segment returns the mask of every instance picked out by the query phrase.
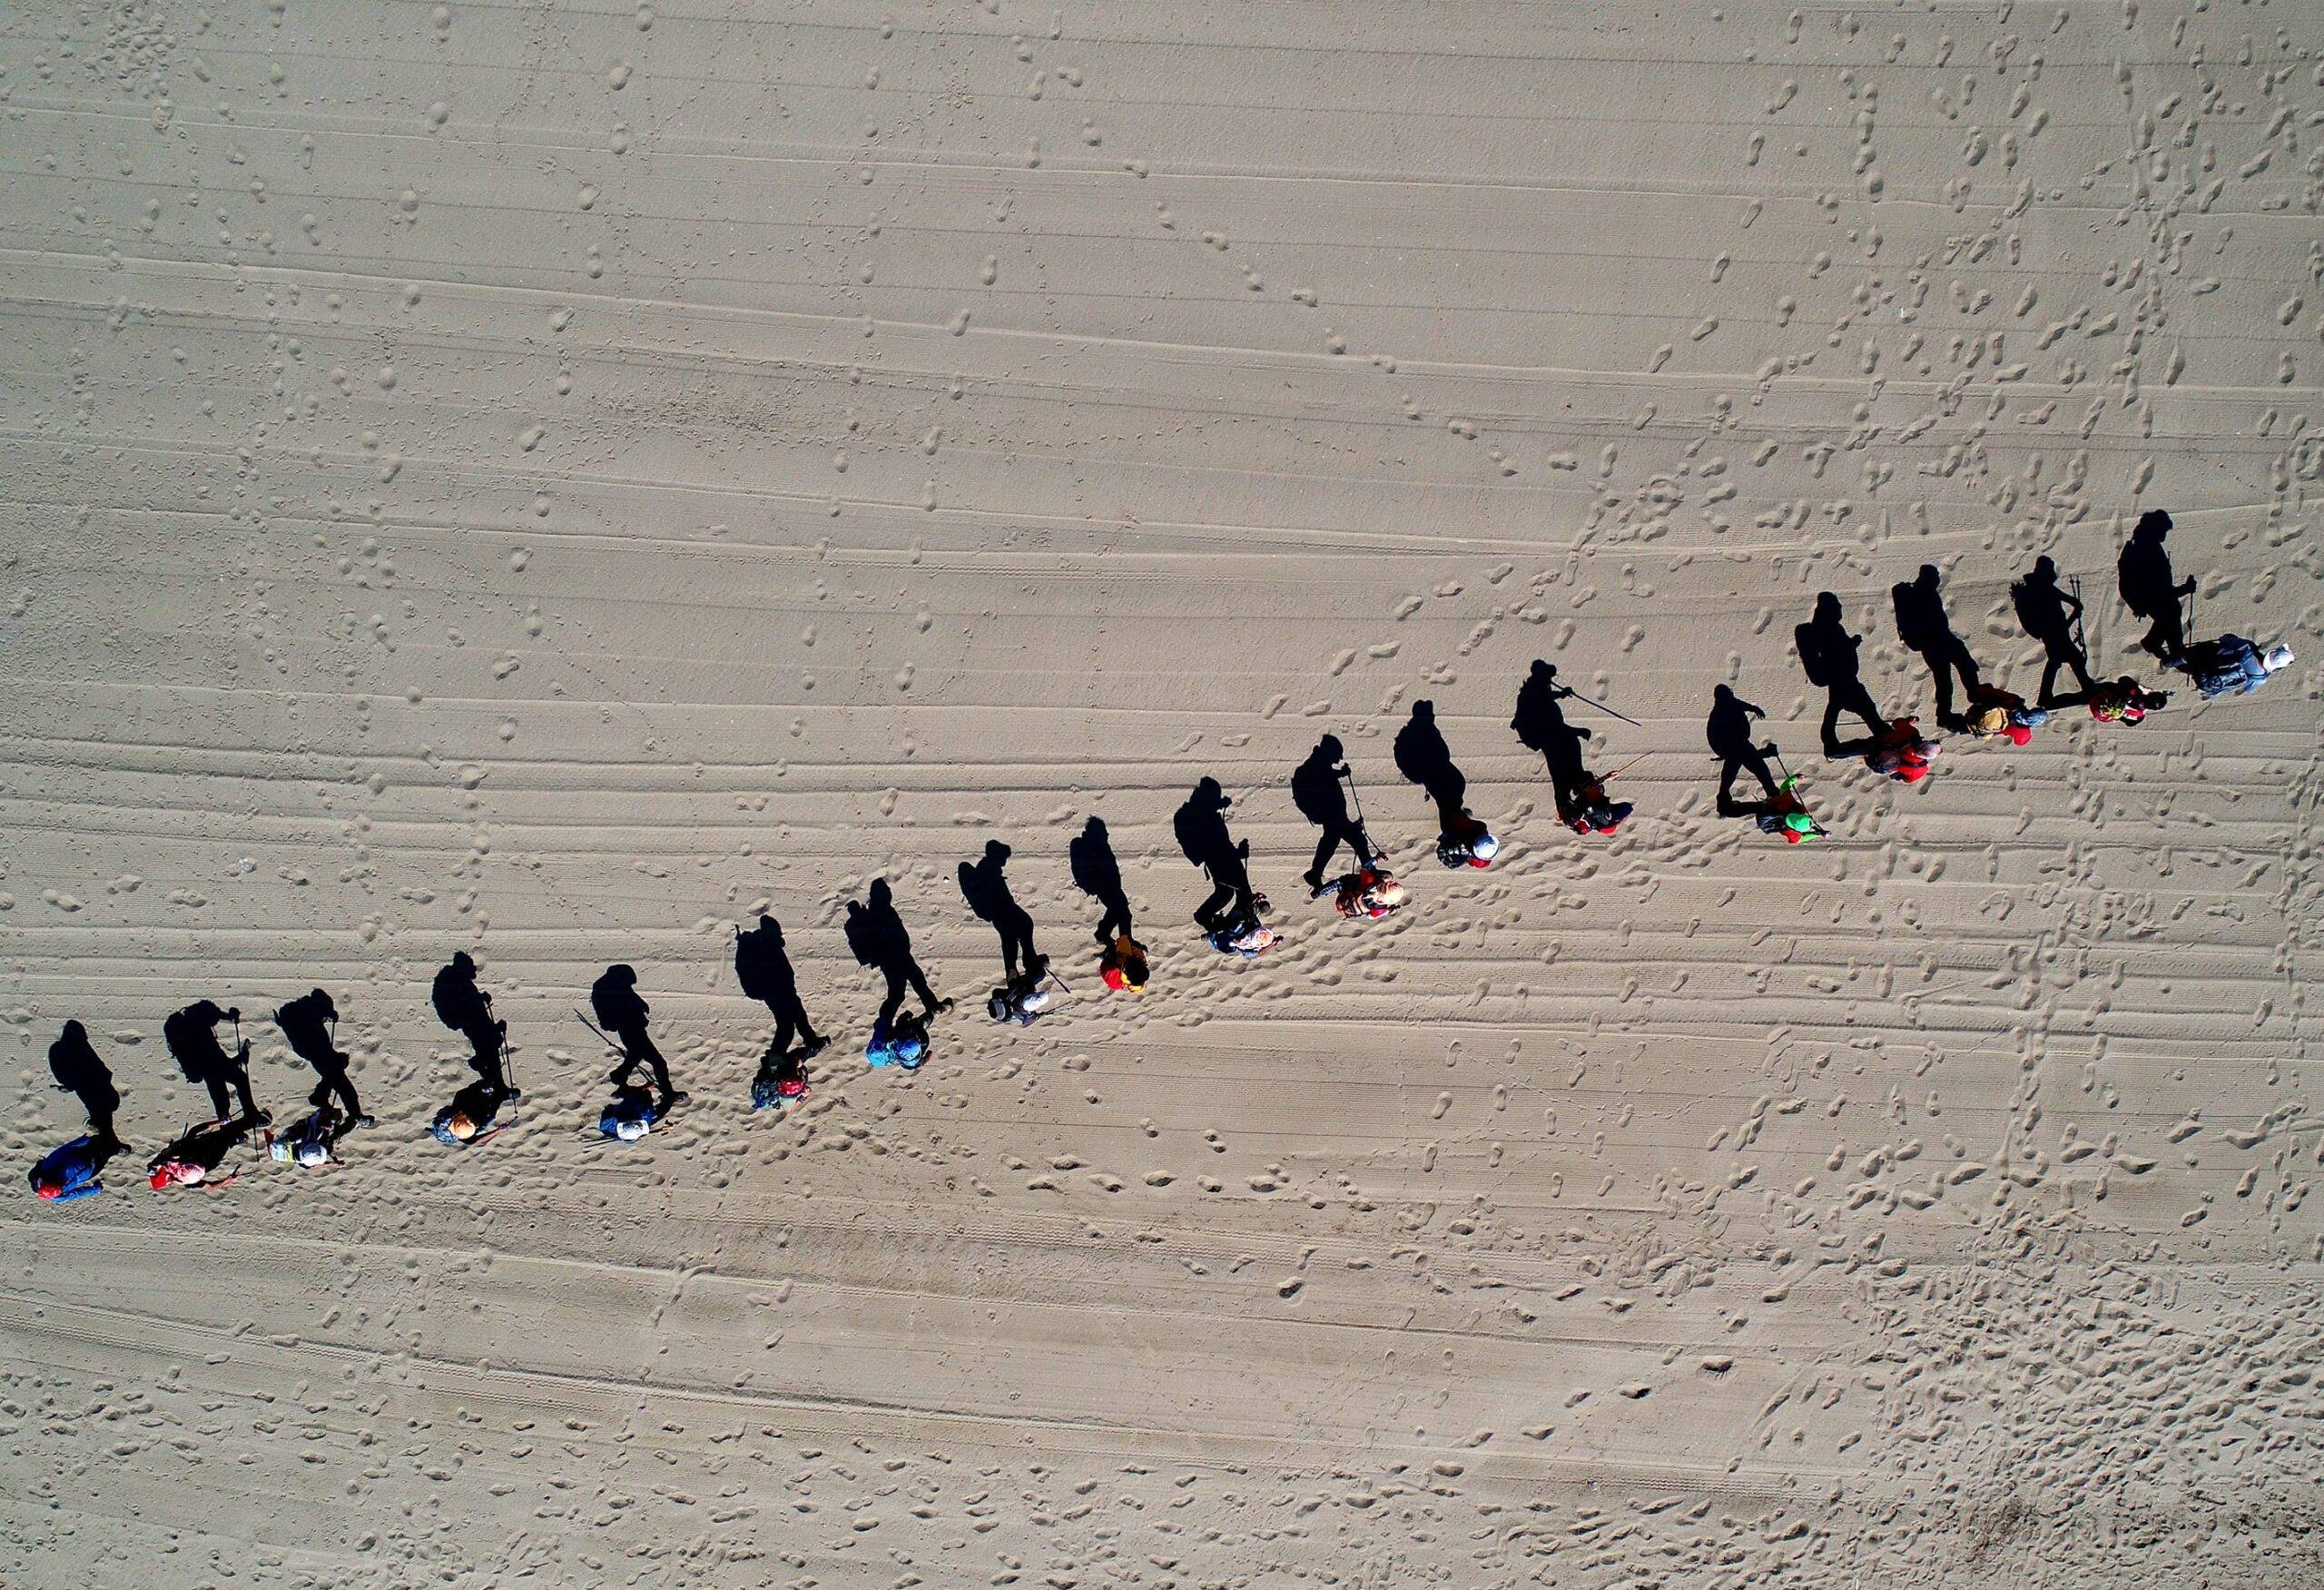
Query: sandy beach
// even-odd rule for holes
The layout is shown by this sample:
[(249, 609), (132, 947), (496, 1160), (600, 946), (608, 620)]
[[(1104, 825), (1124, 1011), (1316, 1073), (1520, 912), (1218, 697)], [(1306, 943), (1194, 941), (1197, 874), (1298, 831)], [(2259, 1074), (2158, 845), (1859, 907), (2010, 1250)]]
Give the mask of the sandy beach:
[[(0, 1138), (18, 1174), (0, 1205), (0, 1582), (12, 1585), (1386, 1587), (2324, 1587), (2324, 1118), (2316, 1081), (2324, 424), (2324, 6), (2273, 4), (1136, 3), (151, 3), (0, 14)], [(2135, 727), (2063, 708), (2023, 746), (1952, 735), (1918, 785), (1827, 752), (1793, 632), (1831, 591), (1881, 712), (1936, 725), (1931, 672), (1900, 637), (1891, 590), (1927, 564), (1983, 676), (2031, 699), (2045, 665), (2012, 586), (2050, 557), (2093, 668), (2172, 693)], [(321, 986), (374, 1125), (310, 1170), (244, 1146), (231, 1186), (153, 1191), (145, 1160), (210, 1108), (163, 1048), (163, 1018), (200, 998), (241, 1010), (258, 1101), (287, 1121), (315, 1079), (265, 1013)], [(2116, 559), (2156, 509), (2200, 637), (2236, 633), (2300, 654), (2260, 693), (2209, 700), (2143, 651)], [(1300, 882), (1316, 837), (1289, 780), (1327, 732), (1411, 903), (1385, 921), (1343, 920)], [(598, 1135), (611, 1055), (576, 1014), (608, 963), (630, 963), (685, 1101), (639, 1143)], [(864, 1063), (881, 989), (842, 925), (882, 878), (935, 992), (957, 999), (916, 1073)], [(734, 929), (776, 915), (824, 1050), (803, 1105), (750, 1108), (770, 1018), (736, 983)], [(1253, 961), (1212, 953), (1173, 814), (1212, 777), (1282, 942)], [(1720, 810), (1705, 723), (1718, 686), (1755, 705), (1825, 835), (1795, 846)], [(97, 1198), (44, 1205), (21, 1171), (84, 1127), (46, 1055), (74, 1019), (112, 1071), (126, 1141)], [(464, 1151), (428, 1134), (470, 1070), (429, 980), (464, 950), (508, 1028), (507, 1131)], [(1576, 835), (1512, 716), (1535, 659), (1623, 716), (1563, 703), (1629, 821)], [(993, 841), (1066, 993), (1030, 1027), (986, 1018), (1001, 953), (957, 875)], [(1423, 701), (1502, 849), (1487, 870), (1437, 865), (1438, 812), (1393, 748)], [(1152, 982), (1111, 993), (1068, 848), (1096, 817), (1109, 834)]]

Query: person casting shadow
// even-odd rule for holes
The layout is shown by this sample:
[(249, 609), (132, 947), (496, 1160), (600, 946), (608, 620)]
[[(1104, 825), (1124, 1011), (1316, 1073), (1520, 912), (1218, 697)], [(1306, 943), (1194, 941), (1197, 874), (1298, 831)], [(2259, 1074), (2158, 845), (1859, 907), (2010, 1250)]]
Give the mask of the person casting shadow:
[(265, 1118), (248, 1113), (240, 1117), (197, 1123), (149, 1160), (150, 1183), (156, 1191), (174, 1187), (223, 1186), (237, 1179), (239, 1171), (222, 1176), (216, 1174), (228, 1155), (262, 1124)]
[(319, 1082), (309, 1101), (320, 1110), (334, 1093), (342, 1104), (349, 1128), (370, 1126), (375, 1122), (362, 1111), (349, 1072), (351, 1058), (335, 1046), (335, 1027), (340, 1013), (325, 990), (315, 989), (277, 1009), (273, 1017), (291, 1049), (318, 1072)]
[(1748, 770), (1756, 778), (1768, 800), (1774, 800), (1778, 787), (1767, 758), (1776, 753), (1774, 742), (1758, 742), (1753, 726), (1754, 720), (1766, 717), (1764, 709), (1738, 696), (1730, 687), (1723, 684), (1715, 687), (1712, 706), (1704, 729), (1710, 751), (1723, 761), (1716, 804), (1717, 811), (1723, 816), (1752, 815), (1754, 808), (1738, 804), (1733, 797), (1733, 783), (1739, 773)]
[(431, 992), (433, 1006), (442, 1024), (458, 1032), (471, 1045), (470, 1065), (483, 1083), (495, 1091), (507, 1091), (503, 1062), (507, 1024), (494, 1017), (490, 995), (478, 986), (476, 963), (465, 951), (457, 953), (435, 975)]
[(2133, 614), (2150, 620), (2151, 627), (2140, 643), (2142, 648), (2166, 665), (2178, 661), (2187, 650), (2181, 601), (2198, 588), (2194, 578), (2177, 581), (2164, 541), (2173, 524), (2169, 513), (2154, 509), (2142, 515), (2118, 559), (2118, 580), (2121, 597)]
[(766, 1004), (777, 1022), (769, 1052), (773, 1055), (788, 1054), (795, 1040), (803, 1043), (802, 1058), (822, 1052), (827, 1041), (815, 1032), (804, 1010), (781, 926), (771, 914), (762, 914), (754, 929), (737, 932), (734, 965), (743, 993)]
[(1897, 584), (1891, 589), (1898, 634), (1905, 647), (1921, 657), (1935, 678), (1937, 722), (1942, 727), (1958, 728), (1965, 720), (1955, 709), (1953, 687), (1956, 672), (1966, 698), (1974, 700), (1980, 681), (1978, 667), (1950, 623), (1940, 588), (1940, 573), (1935, 566), (1924, 564), (1913, 582)]
[(218, 1022), (230, 1020), (239, 1025), (239, 1008), (223, 1009), (205, 999), (176, 1012), (163, 1021), (164, 1043), (187, 1081), (204, 1086), (209, 1095), (216, 1121), (222, 1124), (232, 1119), (229, 1090), (238, 1096), (243, 1116), (259, 1122), (269, 1119), (254, 1103), (248, 1068), (249, 1043), (241, 1040), (231, 1056), (219, 1043), (214, 1029)]
[(1215, 886), (1211, 894), (1196, 908), (1193, 918), (1207, 933), (1218, 929), (1230, 904), (1237, 918), (1256, 919), (1256, 898), (1247, 873), (1248, 842), (1234, 840), (1222, 815), (1232, 803), (1216, 778), (1205, 776), (1174, 815), (1174, 832), (1183, 854), (1209, 877)]
[(1048, 964), (1036, 950), (1033, 942), (1034, 923), (1030, 915), (1014, 899), (1004, 871), (1012, 852), (1005, 843), (989, 840), (980, 862), (959, 864), (958, 878), (964, 900), (975, 915), (992, 925), (1000, 937), (1006, 981), (1011, 986), (1040, 980)]
[(1093, 815), (1069, 844), (1070, 874), (1077, 886), (1098, 901), (1105, 911), (1094, 936), (1100, 944), (1111, 943), (1117, 936), (1134, 940), (1130, 905), (1105, 821)]
[(128, 1147), (116, 1137), (84, 1134), (49, 1151), (28, 1172), (28, 1184), (43, 1201), (68, 1201), (100, 1194), (103, 1190), (99, 1179), (110, 1159)]
[(110, 1153), (127, 1146), (114, 1131), (114, 1121), (121, 1101), (108, 1068), (94, 1050), (83, 1022), (74, 1020), (64, 1022), (60, 1037), (50, 1046), (48, 1060), (56, 1088), (74, 1094), (85, 1113), (93, 1138)]
[(1819, 593), (1811, 619), (1795, 627), (1795, 642), (1808, 682), (1827, 690), (1827, 701), (1819, 733), (1826, 755), (1841, 755), (1845, 751), (1837, 737), (1838, 721), (1843, 713), (1853, 713), (1865, 723), (1868, 736), (1876, 738), (1889, 726), (1860, 678), (1859, 649), (1863, 641), (1846, 628), (1840, 600), (1834, 592)]
[(1583, 762), (1582, 742), (1591, 737), (1590, 729), (1568, 723), (1559, 703), (1575, 692), (1557, 683), (1557, 668), (1544, 659), (1536, 659), (1520, 691), (1511, 726), (1523, 744), (1542, 755), (1552, 780), (1561, 814), (1585, 806), (1589, 777)]
[(637, 991), (635, 968), (624, 963), (610, 966), (592, 986), (589, 1001), (600, 1024), (617, 1041), (624, 1059), (609, 1077), (617, 1089), (625, 1087), (640, 1065), (649, 1068), (655, 1083), (667, 1103), (682, 1101), (686, 1096), (675, 1088), (665, 1060), (649, 1034), (646, 1024), (651, 1009)]
[(2079, 689), (2086, 695), (2093, 686), (2084, 648), (2075, 636), (2084, 608), (2080, 599), (2061, 588), (2054, 561), (2047, 555), (2038, 558), (2031, 572), (2012, 585), (2013, 605), (2026, 633), (2044, 646), (2046, 659), (2036, 700), (2044, 709), (2058, 705), (2055, 689), (2061, 668), (2071, 670)]
[(881, 972), (888, 988), (874, 1029), (891, 1029), (909, 986), (918, 995), (929, 1017), (950, 1008), (951, 1001), (936, 998), (911, 951), (910, 936), (894, 907), (891, 888), (884, 879), (874, 879), (864, 903), (849, 902), (844, 927), (845, 941), (860, 963)]
[(1322, 830), (1312, 864), (1304, 876), (1311, 891), (1324, 888), (1324, 871), (1343, 844), (1354, 854), (1360, 868), (1369, 870), (1374, 865), (1374, 852), (1361, 823), (1351, 815), (1343, 778), (1346, 775), (1342, 742), (1327, 733), (1292, 775), (1290, 784), (1295, 807)]

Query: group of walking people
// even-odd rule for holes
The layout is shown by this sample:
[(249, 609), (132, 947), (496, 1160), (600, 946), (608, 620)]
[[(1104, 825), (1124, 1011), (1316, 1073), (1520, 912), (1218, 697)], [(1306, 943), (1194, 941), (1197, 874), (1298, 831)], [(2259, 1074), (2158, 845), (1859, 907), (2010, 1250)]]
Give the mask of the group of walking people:
[[(331, 1164), (346, 1134), (369, 1125), (336, 1035), (340, 1013), (328, 992), (315, 988), (271, 1013), (285, 1042), (317, 1075), (306, 1114), (282, 1127), (255, 1102), (241, 1010), (201, 999), (164, 1020), (163, 1043), (186, 1081), (205, 1090), (211, 1111), (147, 1161), (155, 1190), (227, 1185), (237, 1149), (257, 1136), (271, 1158), (302, 1168)], [(2102, 681), (2090, 671), (2082, 599), (2044, 556), (2011, 589), (2024, 630), (2043, 647), (2044, 669), (2033, 704), (1991, 682), (1951, 625), (1935, 566), (1891, 590), (1899, 638), (1932, 672), (1939, 729), (2024, 745), (2054, 710), (2082, 704), (2101, 722), (2135, 724), (2170, 699), (2129, 676)], [(2151, 626), (2141, 645), (2159, 664), (2186, 673), (2205, 697), (2255, 690), (2292, 660), (2289, 647), (2262, 647), (2237, 634), (2190, 642), (2182, 607), (2196, 582), (2175, 578), (2165, 546), (2169, 516), (2152, 512), (2140, 520), (2117, 569), (2124, 603)], [(1289, 776), (1292, 804), (1319, 832), (1304, 884), (1344, 916), (1371, 921), (1394, 914), (1410, 898), (1371, 839), (1342, 741), (1326, 733)], [(1886, 717), (1860, 676), (1861, 637), (1847, 631), (1839, 597), (1826, 591), (1794, 637), (1807, 678), (1828, 693), (1820, 735), (1827, 757), (1855, 756), (1899, 783), (1925, 779), (1940, 743), (1919, 731), (1916, 716)], [(844, 908), (842, 935), (853, 957), (885, 981), (864, 1053), (869, 1065), (916, 1071), (931, 1052), (931, 1022), (953, 1005), (931, 987), (886, 880)], [(1250, 877), (1251, 847), (1226, 822), (1234, 802), (1216, 778), (1203, 777), (1173, 815), (1177, 845), (1213, 886), (1192, 914), (1211, 949), (1248, 959), (1275, 944), (1269, 902)], [(593, 983), (584, 1020), (615, 1058), (596, 1130), (603, 1138), (635, 1143), (685, 1101), (654, 1036), (635, 968), (615, 963)], [(1536, 660), (1520, 687), (1511, 726), (1521, 744), (1543, 756), (1560, 822), (1580, 835), (1615, 835), (1634, 811), (1586, 761), (1592, 730), (1567, 719), (1565, 703), (1575, 700), (1636, 725), (1609, 704), (1578, 694), (1547, 660)], [(430, 998), (437, 1018), (467, 1043), (471, 1078), (430, 1121), (430, 1135), (448, 1147), (475, 1148), (505, 1129), (507, 1107), (523, 1097), (509, 1072), (507, 1032), (466, 951), (435, 973)], [(775, 1028), (750, 1088), (753, 1108), (786, 1109), (808, 1095), (808, 1062), (828, 1046), (805, 1010), (781, 923), (763, 914), (734, 938), (734, 968), (743, 994), (766, 1005)], [(1774, 742), (1758, 737), (1764, 709), (1717, 686), (1706, 736), (1721, 765), (1715, 808), (1795, 844), (1824, 835)], [(993, 1021), (1029, 1026), (1048, 1012), (1064, 983), (1035, 944), (1033, 917), (1015, 900), (1007, 874), (1012, 849), (997, 839), (958, 870), (963, 904), (999, 935), (1002, 976), (984, 1004)], [(89, 1131), (47, 1153), (29, 1172), (39, 1197), (67, 1201), (97, 1193), (105, 1164), (128, 1147), (114, 1129), (121, 1098), (83, 1022), (68, 1021), (48, 1053), (56, 1085), (79, 1097)], [(1393, 765), (1435, 808), (1435, 858), (1447, 868), (1488, 867), (1502, 844), (1466, 804), (1467, 781), (1424, 698), (1393, 738)], [(1068, 846), (1072, 881), (1099, 905), (1098, 975), (1109, 991), (1142, 992), (1150, 972), (1105, 821), (1092, 815)], [(1758, 801), (1738, 799), (1735, 784), (1747, 772), (1760, 788)], [(1866, 731), (1856, 742), (1839, 738), (1840, 720), (1854, 716)]]

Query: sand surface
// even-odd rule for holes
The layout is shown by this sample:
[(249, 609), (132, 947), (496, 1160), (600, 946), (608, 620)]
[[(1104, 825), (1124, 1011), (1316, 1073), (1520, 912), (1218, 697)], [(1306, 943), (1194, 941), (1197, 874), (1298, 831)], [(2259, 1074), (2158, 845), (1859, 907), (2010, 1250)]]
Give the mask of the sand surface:
[[(0, 1581), (12, 1585), (2290, 1586), (2324, 1585), (2317, 906), (2318, 712), (2311, 656), (2266, 692), (2111, 730), (2073, 714), (2022, 751), (1954, 745), (1915, 791), (1822, 757), (1790, 627), (1837, 590), (1884, 706), (1930, 713), (1927, 674), (1897, 645), (1887, 589), (1932, 560), (1984, 666), (2029, 694), (2039, 665), (2007, 586), (2041, 552), (2082, 578), (2099, 664), (2158, 678), (2114, 590), (2114, 554), (2140, 510), (2169, 508), (2204, 631), (2232, 627), (2324, 656), (2320, 8), (2311, 4), (1522, 4), (498, 3), (34, 4), (0, 13), (0, 969), (15, 1167), (79, 1129), (44, 1059), (61, 1021), (83, 1018), (122, 1084), (137, 1160), (200, 1108), (159, 1044), (163, 1014), (204, 994), (256, 1012), (322, 983), (379, 1121), (336, 1168), (162, 1198), (119, 1161), (96, 1200), (0, 1200)], [(1416, 903), (1363, 926), (1295, 897), (1312, 835), (1285, 782), (1330, 729)], [(693, 1103), (640, 1149), (589, 1142), (606, 1060), (571, 1011), (608, 961), (632, 961)], [(793, 1120), (746, 1109), (766, 1019), (734, 985), (730, 929), (766, 902), (786, 922), (811, 1011), (842, 1037)], [(955, 1014), (917, 1077), (861, 1065), (877, 983), (841, 943), (841, 906), (884, 875)], [(1640, 812), (1613, 840), (1570, 836), (1509, 716), (1533, 657), (1644, 726), (1576, 711)], [(1206, 950), (1169, 814), (1201, 775), (1222, 780), (1286, 942), (1249, 964)], [(1702, 717), (1721, 681), (1758, 703), (1834, 837), (1793, 850), (1713, 811)], [(465, 1155), (424, 1136), (465, 1071), (427, 978), (468, 947), (517, 1042), (518, 1129)], [(1076, 997), (1026, 1032), (973, 1016), (999, 960), (953, 876), (993, 836)], [(1391, 763), (1392, 736), (1425, 697), (1508, 851), (1490, 873), (1438, 870), (1432, 808)], [(1092, 814), (1109, 824), (1157, 973), (1143, 999), (1104, 995), (1066, 844)], [(258, 1024), (260, 1098), (287, 1111), (311, 1079)]]

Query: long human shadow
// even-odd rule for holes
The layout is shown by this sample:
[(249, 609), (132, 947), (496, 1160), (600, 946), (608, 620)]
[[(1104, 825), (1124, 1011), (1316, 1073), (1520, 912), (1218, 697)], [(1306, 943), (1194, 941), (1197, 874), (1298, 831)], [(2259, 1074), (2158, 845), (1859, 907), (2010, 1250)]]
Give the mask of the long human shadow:
[(1094, 936), (1098, 944), (1111, 944), (1117, 936), (1135, 942), (1131, 910), (1118, 858), (1112, 848), (1108, 830), (1103, 819), (1094, 815), (1088, 817), (1082, 831), (1070, 841), (1068, 850), (1070, 871), (1074, 884), (1098, 902), (1104, 910)]
[(2036, 703), (2046, 709), (2063, 704), (2055, 689), (2061, 670), (2071, 670), (2079, 690), (2086, 695), (2095, 683), (2089, 670), (2086, 649), (2078, 635), (2084, 608), (2080, 597), (2062, 588), (2054, 560), (2043, 554), (2026, 575), (2012, 584), (2013, 607), (2025, 633), (2043, 646), (2045, 659)]
[(1975, 700), (1980, 684), (1980, 668), (1952, 625), (1942, 593), (1940, 571), (1933, 565), (1924, 564), (1914, 581), (1896, 584), (1891, 590), (1897, 631), (1905, 646), (1919, 656), (1933, 676), (1936, 700), (1936, 720), (1941, 727), (1956, 728), (1965, 721), (1955, 706), (1954, 682), (1957, 675), (1965, 699)]
[(652, 1038), (647, 1025), (651, 1009), (638, 991), (635, 969), (625, 963), (610, 965), (590, 988), (590, 1002), (597, 1021), (617, 1042), (623, 1059), (610, 1078), (616, 1089), (625, 1085), (641, 1067), (649, 1070), (654, 1081), (665, 1099), (675, 1102), (685, 1096), (675, 1088), (665, 1059)]
[(1006, 983), (1013, 987), (1021, 981), (1037, 981), (1046, 970), (1046, 963), (1034, 947), (1034, 920), (1014, 898), (1005, 871), (1013, 851), (1004, 842), (989, 840), (979, 861), (960, 863), (958, 875), (962, 895), (971, 913), (992, 926), (999, 937)]
[(2182, 600), (2198, 589), (2195, 578), (2177, 578), (2165, 541), (2174, 524), (2168, 512), (2157, 509), (2142, 514), (2118, 559), (2118, 588), (2124, 604), (2134, 615), (2150, 620), (2150, 629), (2139, 645), (2156, 659), (2169, 666), (2184, 657), (2188, 651)]
[[(1761, 742), (1754, 727), (1755, 720), (1766, 717), (1765, 709), (1738, 696), (1727, 684), (1715, 686), (1711, 707), (1704, 727), (1709, 749), (1722, 763), (1715, 806), (1721, 816), (1754, 816), (1775, 798), (1779, 785), (1767, 759), (1777, 752), (1773, 740)], [(1758, 782), (1764, 797), (1761, 803), (1739, 804), (1732, 797), (1735, 779), (1747, 770)]]
[(1311, 891), (1324, 887), (1325, 870), (1342, 845), (1348, 847), (1361, 868), (1372, 868), (1376, 854), (1361, 823), (1350, 812), (1344, 747), (1336, 736), (1325, 733), (1291, 775), (1290, 785), (1295, 807), (1321, 831), (1313, 862), (1305, 877)]
[(1237, 917), (1257, 917), (1256, 897), (1248, 875), (1249, 843), (1233, 839), (1224, 815), (1233, 802), (1215, 777), (1204, 776), (1173, 816), (1174, 834), (1184, 855), (1208, 876), (1214, 886), (1212, 894), (1196, 908), (1193, 918), (1207, 933), (1218, 929), (1229, 906)]
[(1575, 693), (1558, 682), (1556, 667), (1544, 659), (1536, 659), (1520, 688), (1511, 726), (1523, 745), (1543, 755), (1561, 813), (1582, 806), (1589, 780), (1582, 747), (1592, 731), (1567, 721), (1560, 703)]
[(1865, 724), (1868, 738), (1876, 740), (1889, 726), (1861, 678), (1859, 653), (1863, 639), (1846, 630), (1841, 603), (1836, 593), (1826, 591), (1818, 594), (1811, 617), (1795, 628), (1795, 641), (1803, 668), (1810, 683), (1827, 690), (1827, 700), (1820, 728), (1820, 742), (1827, 755), (1840, 755), (1846, 749), (1837, 738), (1838, 722), (1843, 714), (1854, 714)]
[(125, 1147), (115, 1132), (114, 1121), (121, 1101), (111, 1072), (94, 1049), (84, 1024), (76, 1019), (64, 1022), (59, 1038), (49, 1047), (48, 1061), (56, 1088), (74, 1095), (85, 1113), (92, 1136), (114, 1149)]
[(335, 1044), (335, 1027), (340, 1016), (334, 1002), (324, 990), (317, 988), (281, 1005), (273, 1016), (291, 1050), (312, 1067), (320, 1079), (309, 1102), (319, 1109), (334, 1095), (341, 1104), (346, 1121), (357, 1126), (370, 1121), (361, 1108), (350, 1072), (351, 1057)]
[(490, 995), (479, 986), (476, 963), (468, 952), (456, 952), (448, 963), (436, 973), (431, 987), (431, 1002), (440, 1022), (461, 1035), (472, 1048), (468, 1063), (480, 1081), (495, 1092), (507, 1089), (503, 1060), (506, 1045), (506, 1022), (495, 1017)]
[(803, 1044), (802, 1058), (822, 1050), (826, 1041), (814, 1031), (799, 993), (795, 971), (789, 958), (783, 928), (777, 919), (763, 912), (754, 928), (737, 931), (734, 962), (739, 984), (745, 995), (766, 1004), (777, 1025), (767, 1052), (773, 1058), (788, 1054), (795, 1042)]
[(874, 879), (863, 903), (848, 902), (843, 929), (845, 940), (859, 963), (881, 972), (886, 982), (886, 993), (874, 1030), (891, 1030), (908, 988), (918, 995), (930, 1016), (950, 1007), (950, 1001), (937, 999), (912, 952), (910, 935), (894, 906), (891, 890), (885, 879)]
[(249, 1042), (243, 1039), (231, 1054), (219, 1043), (215, 1030), (220, 1022), (234, 1022), (239, 1032), (239, 1008), (221, 1008), (213, 1001), (202, 1000), (172, 1012), (163, 1022), (163, 1043), (187, 1081), (204, 1087), (212, 1102), (214, 1119), (222, 1122), (233, 1118), (230, 1091), (239, 1102), (243, 1116), (261, 1121), (265, 1116), (254, 1101), (249, 1072)]

